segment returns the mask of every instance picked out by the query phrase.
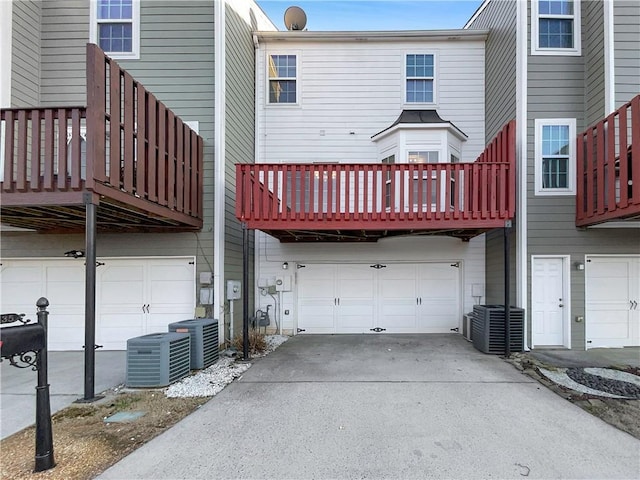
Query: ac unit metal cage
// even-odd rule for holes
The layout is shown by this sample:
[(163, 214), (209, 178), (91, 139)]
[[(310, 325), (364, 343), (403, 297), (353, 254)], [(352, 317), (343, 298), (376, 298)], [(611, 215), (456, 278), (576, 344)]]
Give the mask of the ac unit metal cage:
[(191, 340), (191, 358), (190, 369), (202, 369), (211, 365), (217, 361), (219, 357), (218, 320), (210, 318), (196, 318), (172, 323), (168, 325), (169, 332), (189, 333)]
[[(496, 354), (504, 354), (506, 350), (505, 321), (505, 310), (504, 305), (475, 305), (473, 310), (472, 325), (472, 340), (475, 348), (485, 353)], [(524, 345), (524, 309), (511, 306), (510, 311), (510, 352), (522, 352)]]
[(470, 342), (472, 341), (472, 326), (473, 312), (469, 312), (463, 316), (463, 332), (462, 332), (465, 339)]
[(186, 333), (165, 332), (163, 333), (155, 333), (133, 338), (127, 340), (126, 372), (126, 385), (130, 387), (161, 387), (166, 386), (190, 374), (190, 335)]

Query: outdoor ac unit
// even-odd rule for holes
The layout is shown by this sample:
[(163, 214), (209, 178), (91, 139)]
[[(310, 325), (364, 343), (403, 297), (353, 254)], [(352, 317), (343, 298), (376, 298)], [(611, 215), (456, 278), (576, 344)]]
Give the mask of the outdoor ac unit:
[(466, 314), (463, 317), (463, 333), (462, 331), (464, 338), (468, 341), (472, 341), (472, 323), (473, 313), (471, 312)]
[(209, 318), (196, 318), (168, 324), (169, 332), (189, 333), (191, 341), (191, 348), (190, 369), (202, 369), (211, 365), (217, 361), (219, 357), (218, 324), (218, 320)]
[[(472, 340), (475, 348), (485, 353), (496, 354), (504, 354), (506, 350), (505, 323), (505, 310), (503, 305), (475, 305), (473, 310), (472, 327)], [(522, 352), (524, 344), (524, 310), (516, 307), (510, 307), (510, 352)]]
[(166, 386), (188, 375), (190, 371), (190, 334), (184, 333), (167, 332), (169, 333), (155, 333), (133, 338), (127, 340), (126, 375), (126, 385), (130, 387), (161, 387)]

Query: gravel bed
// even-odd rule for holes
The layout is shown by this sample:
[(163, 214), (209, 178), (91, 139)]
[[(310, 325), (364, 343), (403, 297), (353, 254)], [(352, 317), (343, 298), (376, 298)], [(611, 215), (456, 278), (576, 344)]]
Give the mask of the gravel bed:
[(566, 375), (574, 381), (589, 388), (619, 396), (630, 398), (640, 398), (640, 386), (621, 380), (592, 374), (587, 372), (582, 368), (570, 368), (566, 370)]

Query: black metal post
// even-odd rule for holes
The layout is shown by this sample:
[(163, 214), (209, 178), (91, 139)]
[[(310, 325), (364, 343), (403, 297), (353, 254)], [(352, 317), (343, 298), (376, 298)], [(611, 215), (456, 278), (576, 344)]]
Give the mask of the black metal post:
[(97, 225), (97, 206), (90, 201), (86, 201), (86, 214), (85, 237), (86, 257), (85, 314), (84, 371), (85, 375), (84, 382), (84, 394), (83, 401), (92, 401), (95, 397), (95, 307), (96, 285), (96, 247)]
[(510, 318), (510, 238), (511, 220), (507, 220), (505, 223), (504, 232), (504, 282), (505, 280), (504, 289), (505, 311), (505, 356), (508, 358), (511, 354), (511, 347), (510, 343), (511, 339)]
[(50, 406), (50, 400), (48, 378), (47, 330), (48, 325), (48, 311), (45, 309), (49, 306), (49, 302), (46, 298), (42, 297), (36, 303), (38, 309), (37, 313), (38, 323), (43, 327), (44, 333), (44, 347), (37, 352), (36, 366), (37, 370), (36, 403), (36, 440), (35, 463), (35, 471), (38, 472), (49, 469), (55, 466)]
[(248, 231), (246, 222), (242, 222), (243, 246), (243, 261), (242, 284), (242, 290), (243, 294), (242, 298), (243, 314), (243, 358), (248, 361), (249, 357), (249, 244)]

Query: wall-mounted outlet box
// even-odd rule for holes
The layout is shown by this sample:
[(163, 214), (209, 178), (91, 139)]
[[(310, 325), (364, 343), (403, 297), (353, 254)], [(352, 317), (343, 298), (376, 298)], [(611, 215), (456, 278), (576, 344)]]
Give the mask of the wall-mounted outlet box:
[(234, 280), (227, 280), (227, 289), (226, 296), (227, 300), (237, 300), (241, 298), (241, 282)]

